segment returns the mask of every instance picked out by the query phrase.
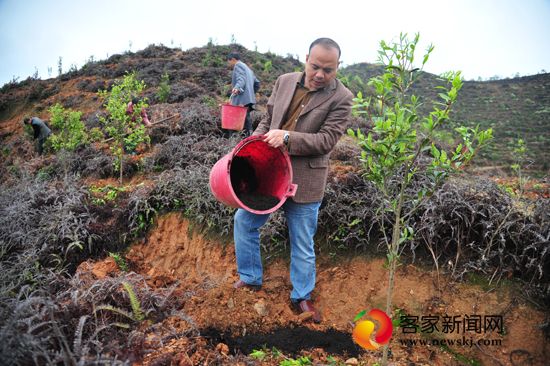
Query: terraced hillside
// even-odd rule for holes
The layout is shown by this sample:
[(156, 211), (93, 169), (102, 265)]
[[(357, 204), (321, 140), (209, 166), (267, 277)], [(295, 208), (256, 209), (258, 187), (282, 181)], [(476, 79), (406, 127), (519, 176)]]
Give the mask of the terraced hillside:
[[(550, 146), (550, 73), (493, 81), (465, 81), (453, 111), (454, 122), (461, 125), (474, 126), (478, 124), (483, 128), (493, 127), (494, 141), (482, 154), (481, 164), (488, 165), (509, 166), (513, 161), (513, 146), (518, 138), (525, 139), (528, 149), (528, 155), (532, 163), (531, 169), (540, 174), (547, 174), (549, 169)], [(428, 110), (431, 105), (429, 101), (436, 100), (437, 96), (435, 86), (441, 84), (437, 76), (429, 73), (422, 73), (411, 92), (425, 100), (424, 111)], [(351, 79), (350, 87), (356, 91), (362, 88), (369, 92), (368, 87), (362, 86), (357, 81), (353, 82), (353, 77), (358, 76), (365, 84), (371, 77), (381, 74), (383, 70), (380, 66), (369, 64), (357, 64), (345, 68), (342, 73)]]

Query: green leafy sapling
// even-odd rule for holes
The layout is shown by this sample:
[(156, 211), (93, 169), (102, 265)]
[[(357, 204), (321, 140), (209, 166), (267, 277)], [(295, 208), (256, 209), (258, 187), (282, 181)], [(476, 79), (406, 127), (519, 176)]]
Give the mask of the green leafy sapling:
[(106, 133), (109, 135), (111, 144), (110, 148), (112, 153), (115, 157), (115, 167), (120, 173), (120, 183), (122, 183), (123, 171), (123, 159), (125, 152), (131, 152), (142, 142), (149, 143), (150, 139), (146, 133), (144, 124), (142, 123), (141, 110), (147, 107), (146, 101), (142, 100), (135, 104), (132, 113), (127, 113), (128, 103), (135, 97), (141, 94), (146, 87), (144, 81), (138, 81), (135, 76), (135, 72), (126, 74), (122, 80), (117, 80), (110, 91), (104, 90), (97, 92), (104, 102), (104, 106), (108, 113), (106, 117), (102, 116), (99, 120), (103, 123)]
[[(456, 129), (462, 141), (449, 152), (438, 146), (436, 131), (449, 123), (451, 110), (456, 100), (463, 83), (460, 72), (450, 72), (440, 76), (445, 86), (439, 86), (438, 100), (433, 105), (433, 109), (425, 116), (421, 115), (419, 109), (421, 102), (418, 97), (410, 93), (411, 87), (418, 78), (434, 47), (430, 45), (423, 56), (420, 67), (414, 67), (415, 53), (419, 39), (418, 33), (413, 39), (409, 39), (406, 34), (400, 34), (399, 40), (391, 44), (380, 42), (379, 60), (385, 67), (384, 74), (370, 79), (368, 84), (373, 90), (372, 95), (364, 96), (360, 92), (354, 100), (353, 111), (372, 123), (372, 129), (366, 135), (360, 130), (349, 130), (348, 134), (355, 138), (362, 150), (360, 158), (364, 169), (364, 178), (372, 181), (384, 197), (377, 212), (386, 217), (391, 217), (393, 227), (389, 236), (384, 224), (385, 220), (381, 220), (383, 240), (386, 245), (389, 274), (387, 292), (386, 313), (391, 314), (392, 298), (396, 271), (404, 244), (414, 238), (415, 232), (410, 221), (414, 212), (418, 210), (438, 187), (452, 174), (463, 168), (492, 137), (492, 130), (481, 131), (477, 128), (460, 127)], [(421, 174), (429, 178), (420, 188), (412, 189), (412, 183), (416, 176)], [(382, 365), (387, 363), (388, 350), (386, 345)]]

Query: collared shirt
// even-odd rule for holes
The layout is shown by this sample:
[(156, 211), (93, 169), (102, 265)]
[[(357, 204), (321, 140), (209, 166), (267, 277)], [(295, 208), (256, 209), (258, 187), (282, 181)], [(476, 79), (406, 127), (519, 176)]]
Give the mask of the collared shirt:
[(296, 88), (292, 99), (284, 119), (285, 122), (281, 125), (281, 130), (293, 131), (295, 130), (298, 119), (302, 111), (305, 107), (309, 101), (312, 95), (316, 91), (312, 91), (306, 87), (305, 87), (304, 83), (305, 73), (302, 77), (300, 82), (297, 82)]

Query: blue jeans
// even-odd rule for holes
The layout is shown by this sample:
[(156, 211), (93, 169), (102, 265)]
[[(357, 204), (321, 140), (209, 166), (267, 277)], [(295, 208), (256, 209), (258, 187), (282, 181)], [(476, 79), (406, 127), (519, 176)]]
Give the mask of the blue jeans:
[[(290, 278), (293, 288), (290, 297), (292, 301), (308, 300), (315, 286), (316, 269), (315, 264), (315, 254), (313, 238), (316, 232), (317, 227), (318, 213), (321, 202), (301, 204), (288, 199), (282, 206), (286, 218), (289, 231), (291, 250)], [(234, 218), (234, 236), (237, 264), (237, 270), (241, 280), (250, 285), (262, 285), (263, 271), (260, 250), (260, 229), (268, 220), (269, 214), (262, 215), (254, 214), (242, 209), (238, 209)]]

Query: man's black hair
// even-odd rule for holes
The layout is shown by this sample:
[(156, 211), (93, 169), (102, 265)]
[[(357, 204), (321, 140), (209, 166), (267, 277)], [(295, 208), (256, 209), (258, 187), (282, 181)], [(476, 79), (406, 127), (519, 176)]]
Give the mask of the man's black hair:
[(326, 48), (335, 48), (338, 52), (338, 59), (340, 59), (341, 51), (341, 50), (338, 44), (333, 40), (329, 38), (319, 38), (314, 41), (311, 44), (309, 48), (309, 52), (311, 53), (311, 49), (315, 46), (317, 45), (321, 45), (325, 47)]
[(233, 59), (240, 60), (240, 54), (236, 52), (232, 52), (227, 55), (227, 60)]

